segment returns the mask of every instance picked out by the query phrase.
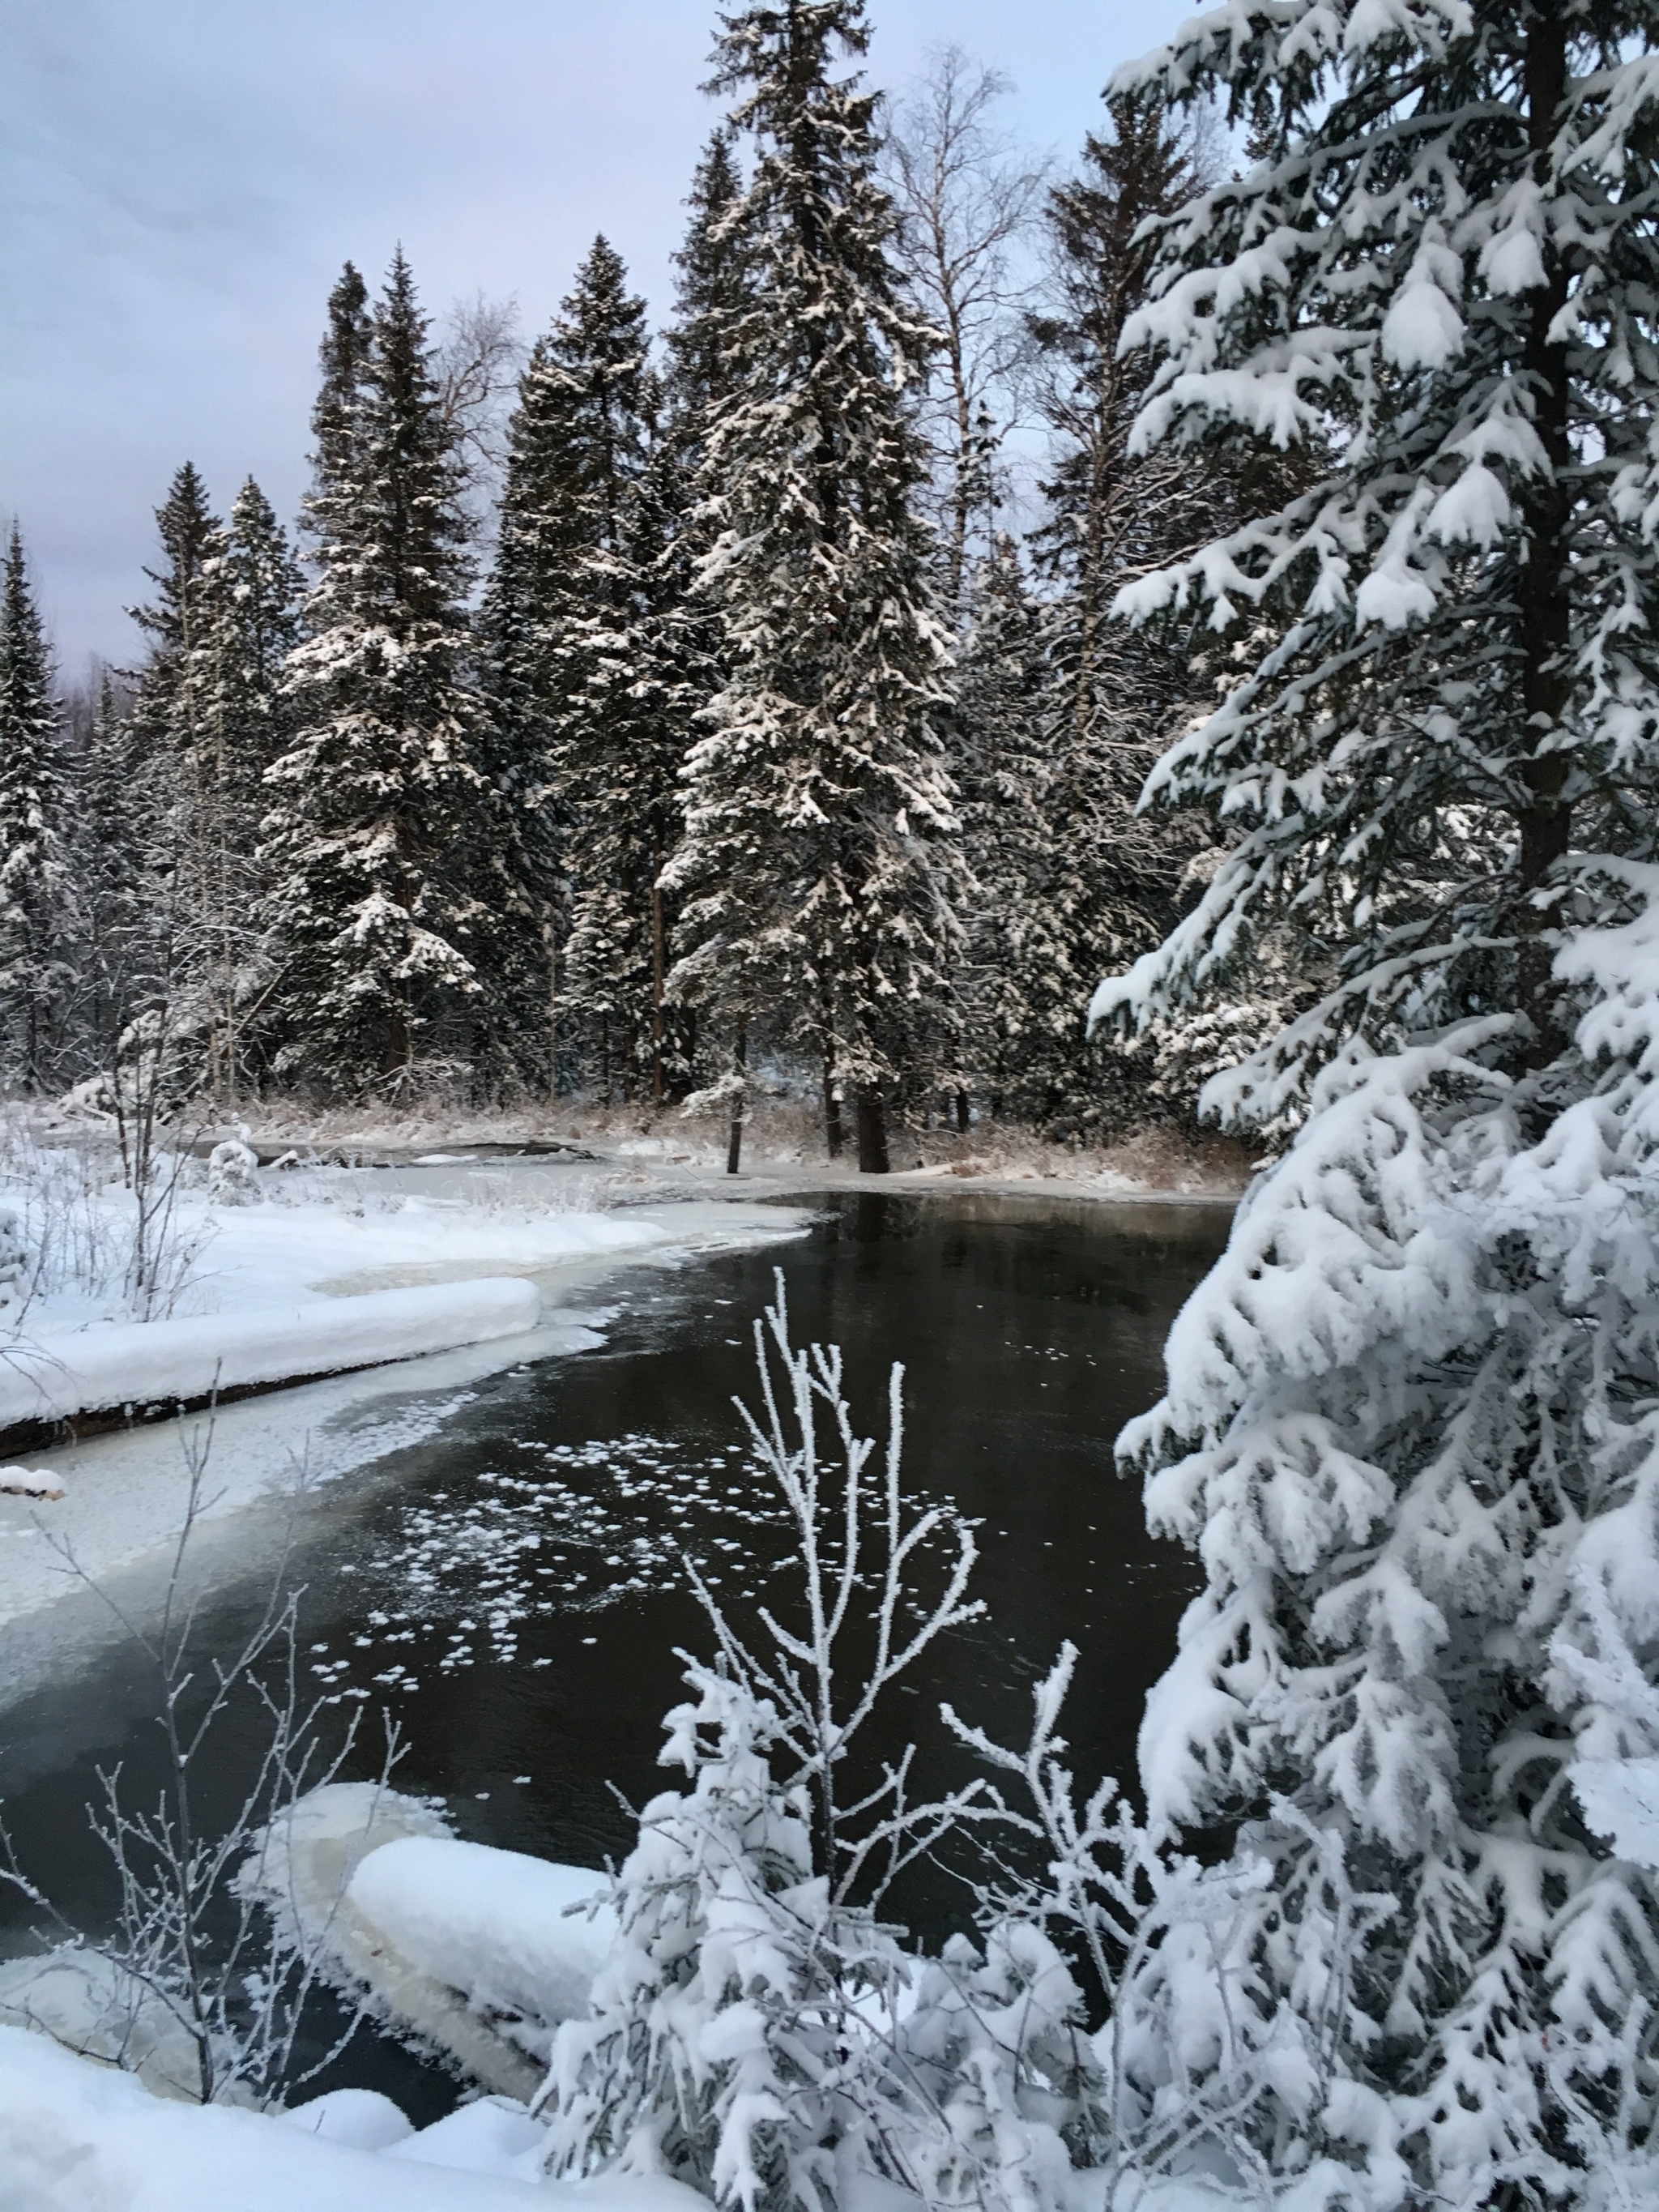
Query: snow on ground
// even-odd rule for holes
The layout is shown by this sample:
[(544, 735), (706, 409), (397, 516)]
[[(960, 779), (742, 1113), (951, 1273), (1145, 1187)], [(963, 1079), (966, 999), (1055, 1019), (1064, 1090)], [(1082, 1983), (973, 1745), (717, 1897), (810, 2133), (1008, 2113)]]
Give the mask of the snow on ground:
[[(769, 1188), (791, 1190), (872, 1188), (849, 1150), (833, 1164), (827, 1159), (818, 1105), (780, 1094), (763, 1097), (752, 1105), (737, 1179), (724, 1174), (728, 1131), (723, 1119), (686, 1115), (678, 1108), (606, 1107), (574, 1102), (557, 1111), (489, 1118), (450, 1114), (392, 1121), (344, 1113), (303, 1122), (276, 1118), (256, 1132), (264, 1148), (295, 1142), (405, 1158), (441, 1158), (482, 1173), (489, 1166), (476, 1148), (512, 1144), (558, 1142), (588, 1152), (587, 1171), (614, 1193), (663, 1182), (704, 1192)], [(977, 1117), (965, 1133), (939, 1122), (924, 1128), (896, 1124), (890, 1136), (893, 1171), (885, 1187), (1059, 1194), (1109, 1200), (1237, 1199), (1251, 1178), (1255, 1156), (1243, 1142), (1216, 1133), (1155, 1125), (1103, 1144), (1052, 1141), (1026, 1127)]]
[(489, 2096), (463, 2106), (431, 2127), (414, 2132), (388, 2100), (362, 2091), (338, 2092), (280, 2116), (190, 2106), (155, 2096), (131, 2075), (77, 2056), (30, 2031), (0, 2025), (0, 2203), (6, 2212), (707, 2212), (706, 2200), (673, 2181), (610, 2179), (575, 2185), (540, 2179), (544, 2128), (512, 2101)]

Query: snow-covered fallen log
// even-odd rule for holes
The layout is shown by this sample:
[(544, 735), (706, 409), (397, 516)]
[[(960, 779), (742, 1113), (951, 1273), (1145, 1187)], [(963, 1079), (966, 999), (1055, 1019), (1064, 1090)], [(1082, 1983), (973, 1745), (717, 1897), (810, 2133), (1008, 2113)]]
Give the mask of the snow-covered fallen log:
[(447, 1837), (411, 1835), (373, 1849), (359, 1863), (345, 1893), (356, 1912), (384, 1938), (387, 1951), (418, 1973), (457, 1991), (513, 2041), (544, 2063), (556, 2024), (586, 2010), (593, 1981), (618, 1933), (614, 1913), (606, 1904), (584, 1910), (608, 1886), (602, 1873)]
[(375, 1784), (334, 1783), (309, 1792), (266, 1834), (240, 1879), (301, 1943), (318, 1948), (326, 1972), (363, 1997), (370, 2011), (417, 2043), (443, 2052), (487, 2088), (523, 2100), (542, 2085), (554, 2027), (586, 2008), (593, 1978), (617, 1933), (610, 1909), (571, 1913), (606, 1888), (604, 1875), (453, 1838), (441, 1815), (425, 1802)]
[(283, 1311), (109, 1324), (18, 1343), (0, 1361), (0, 1431), (28, 1424), (151, 1404), (201, 1401), (211, 1394), (349, 1370), (527, 1333), (537, 1326), (541, 1312), (539, 1291), (526, 1279), (489, 1278), (327, 1299)]

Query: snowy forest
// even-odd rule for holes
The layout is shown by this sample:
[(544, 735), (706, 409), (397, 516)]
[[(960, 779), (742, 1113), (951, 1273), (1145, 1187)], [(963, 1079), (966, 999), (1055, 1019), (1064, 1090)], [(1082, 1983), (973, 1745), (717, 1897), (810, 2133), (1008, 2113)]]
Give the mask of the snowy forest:
[[(708, 1627), (632, 1849), (604, 1889), (528, 1905), (545, 1966), (423, 1819), (365, 1862), (427, 1955), (470, 1958), (447, 1973), (536, 2060), (509, 2188), (605, 2191), (620, 2212), (890, 2212), (969, 2205), (991, 2212), (1609, 2212), (1659, 2203), (1659, 29), (1652, 0), (1227, 0), (1114, 75), (1074, 174), (1049, 174), (1000, 135), (996, 75), (952, 52), (904, 99), (868, 84), (866, 0), (778, 0), (720, 13), (710, 81), (723, 114), (690, 184), (672, 318), (658, 331), (604, 236), (526, 355), (489, 301), (429, 319), (401, 252), (378, 286), (348, 264), (326, 301), (305, 512), (290, 534), (252, 481), (228, 499), (185, 464), (165, 490), (142, 656), (81, 692), (58, 685), (21, 532), (11, 536), (0, 633), (0, 1052), (15, 1097), (99, 1096), (134, 1063), (228, 1124), (254, 1101), (614, 1101), (718, 1117), (735, 1171), (759, 1069), (809, 1097), (826, 1152), (884, 1176), (900, 1127), (1012, 1122), (1079, 1146), (1164, 1120), (1237, 1132), (1262, 1163), (1167, 1340), (1165, 1395), (1116, 1438), (1153, 1532), (1188, 1547), (1197, 1580), (1140, 1728), (1138, 1778), (1075, 1773), (1064, 1729), (1078, 1651), (1042, 1657), (1024, 1747), (946, 1705), (936, 1730), (978, 1773), (934, 1795), (866, 1728), (891, 1685), (976, 1618), (971, 1517), (908, 1498), (899, 1376), (876, 1445), (833, 1348), (799, 1343), (781, 1291), (755, 1333), (760, 1392), (740, 1437), (799, 1551), (799, 1601), (748, 1619), (700, 1579)], [(883, 1903), (915, 1861), (961, 1856), (961, 1930), (924, 1949)], [(283, 1973), (313, 1976), (291, 1822), (264, 1886)], [(0, 2110), (56, 2109), (59, 2075), (3, 2045)], [(204, 2093), (241, 1999), (191, 2000)], [(375, 2207), (518, 2203), (481, 2179), (471, 2194), (358, 2196)], [(580, 2008), (545, 1993), (593, 1945)], [(245, 2104), (277, 2092), (238, 2058)]]
[[(784, 46), (763, 11), (721, 45), (719, 85), (736, 102), (692, 179), (672, 322), (654, 334), (617, 254), (600, 236), (520, 373), (510, 311), (481, 298), (433, 326), (400, 253), (377, 293), (348, 264), (327, 302), (309, 496), (295, 538), (249, 480), (222, 514), (189, 462), (167, 487), (135, 663), (61, 700), (41, 638), (21, 538), (7, 567), (0, 814), (4, 1079), (16, 1090), (62, 1091), (165, 1032), (170, 1083), (219, 1111), (285, 1090), (325, 1099), (742, 1101), (747, 1066), (781, 1056), (821, 1095), (824, 1141), (881, 1171), (890, 1115), (1006, 1117), (1077, 1139), (1182, 1109), (1205, 1046), (1127, 1052), (1085, 1023), (1094, 983), (1161, 941), (1216, 853), (1206, 833), (1142, 822), (1135, 801), (1162, 745), (1239, 676), (1231, 644), (1108, 623), (1118, 591), (1190, 552), (1219, 515), (1263, 511), (1297, 464), (1207, 451), (1201, 467), (1131, 445), (1153, 359), (1119, 350), (1152, 268), (1141, 224), (1181, 204), (1222, 141), (1139, 91), (1114, 97), (1073, 179), (1055, 184), (999, 133), (996, 76), (953, 52), (892, 115), (832, 58), (866, 38), (856, 9), (803, 12)], [(1031, 526), (1012, 527), (1002, 446), (1014, 424), (1046, 426)]]

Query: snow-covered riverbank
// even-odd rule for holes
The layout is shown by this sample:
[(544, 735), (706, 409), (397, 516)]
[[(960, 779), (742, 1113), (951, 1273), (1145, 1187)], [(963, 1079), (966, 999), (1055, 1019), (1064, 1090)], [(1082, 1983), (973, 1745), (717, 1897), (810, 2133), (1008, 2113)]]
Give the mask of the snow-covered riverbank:
[[(195, 1551), (198, 1571), (210, 1577), (217, 1553), (245, 1554), (254, 1521), (274, 1524), (297, 1486), (313, 1491), (438, 1431), (480, 1378), (505, 1368), (592, 1346), (601, 1340), (603, 1286), (618, 1269), (772, 1242), (801, 1233), (805, 1214), (774, 1205), (679, 1200), (611, 1213), (552, 1204), (528, 1177), (490, 1183), (482, 1200), (436, 1167), (414, 1176), (341, 1178), (338, 1194), (216, 1209), (193, 1197), (182, 1208), (185, 1231), (201, 1240), (200, 1270), (177, 1302), (183, 1314), (149, 1323), (96, 1318), (92, 1295), (70, 1284), (36, 1298), (11, 1336), (0, 1382), (0, 1425), (55, 1411), (204, 1395), (220, 1363), (222, 1384), (274, 1382), (285, 1374), (328, 1377), (218, 1408)], [(201, 1413), (14, 1455), (64, 1493), (57, 1499), (0, 1494), (0, 1696), (17, 1696), (74, 1646), (112, 1625), (86, 1586), (159, 1571), (182, 1518), (188, 1485), (185, 1445), (205, 1437), (209, 1416)]]

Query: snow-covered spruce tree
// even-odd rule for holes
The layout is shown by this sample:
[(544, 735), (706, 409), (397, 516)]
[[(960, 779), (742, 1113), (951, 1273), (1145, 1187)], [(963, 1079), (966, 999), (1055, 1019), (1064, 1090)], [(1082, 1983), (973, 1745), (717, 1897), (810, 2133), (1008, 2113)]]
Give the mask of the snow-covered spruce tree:
[(139, 675), (132, 719), (135, 764), (158, 763), (155, 773), (165, 785), (168, 763), (179, 747), (191, 705), (185, 682), (190, 653), (199, 639), (205, 590), (204, 568), (219, 522), (210, 508), (205, 484), (193, 465), (186, 460), (175, 473), (164, 503), (154, 512), (163, 556), (163, 566), (143, 572), (156, 589), (155, 602), (128, 610), (151, 644), (149, 659)]
[(875, 176), (874, 97), (831, 74), (836, 54), (862, 55), (870, 38), (861, 0), (790, 0), (726, 12), (716, 52), (716, 87), (740, 94), (732, 122), (754, 138), (753, 173), (731, 222), (741, 234), (750, 291), (721, 333), (722, 378), (732, 395), (710, 428), (703, 479), (717, 540), (702, 568), (702, 586), (720, 616), (731, 673), (687, 767), (685, 840), (666, 882), (684, 901), (673, 994), (708, 1010), (736, 1043), (754, 1024), (822, 1062), (832, 1133), (843, 1088), (856, 1100), (860, 1167), (885, 1170), (889, 1101), (950, 1071), (953, 1048), (951, 990), (964, 882), (939, 732), (948, 705), (948, 647), (927, 584), (927, 546), (911, 504), (921, 467), (906, 392), (930, 337), (898, 295), (888, 249), (896, 216)]
[(649, 945), (635, 915), (617, 922), (612, 853), (593, 848), (626, 793), (609, 787), (607, 771), (626, 764), (644, 706), (631, 695), (638, 676), (641, 562), (639, 491), (646, 465), (653, 398), (642, 301), (629, 293), (622, 259), (603, 236), (596, 240), (551, 330), (532, 350), (512, 420), (497, 558), (481, 617), (495, 749), (508, 788), (520, 793), (520, 867), (538, 913), (543, 1045), (552, 1081), (557, 1039), (568, 1060), (608, 1089), (614, 1074), (632, 1089)]
[(268, 800), (264, 772), (285, 749), (285, 665), (299, 638), (299, 605), (304, 580), (283, 527), (257, 483), (249, 477), (237, 495), (227, 526), (213, 533), (204, 562), (204, 636), (191, 654), (198, 702), (196, 728), (225, 828), (224, 841), (243, 854), (250, 851)]
[(1022, 912), (1009, 937), (1009, 998), (1022, 1002), (1021, 1046), (1007, 1102), (1012, 1111), (1073, 1135), (1130, 1119), (1147, 1104), (1132, 1063), (1087, 1033), (1078, 980), (1121, 967), (1160, 939), (1176, 916), (1183, 836), (1137, 818), (1134, 804), (1161, 748), (1187, 714), (1193, 686), (1182, 638), (1133, 635), (1109, 620), (1114, 596), (1128, 581), (1190, 550), (1213, 529), (1221, 471), (1213, 458), (1132, 453), (1131, 432), (1150, 373), (1144, 356), (1121, 354), (1123, 327), (1144, 298), (1151, 255), (1140, 226), (1178, 204), (1194, 187), (1188, 135), (1151, 98), (1119, 94), (1109, 100), (1107, 131), (1087, 136), (1080, 174), (1053, 189), (1048, 205), (1052, 301), (1028, 323), (1037, 353), (1037, 390), (1054, 442), (1046, 521), (1032, 540), (1036, 572), (1046, 586), (1045, 864), (1025, 884)]
[(305, 640), (290, 656), (285, 695), (293, 735), (266, 777), (271, 797), (261, 857), (281, 958), (282, 1067), (329, 1089), (404, 1088), (418, 1077), (470, 1078), (492, 927), (516, 891), (504, 878), (498, 795), (479, 768), (482, 711), (470, 678), (465, 556), (452, 445), (429, 369), (426, 329), (401, 252), (372, 313), (358, 273), (349, 265), (332, 295), (316, 415), (315, 483), (306, 509), (319, 575), (304, 605)]
[(665, 1099), (669, 1066), (662, 1006), (668, 939), (657, 878), (679, 834), (678, 775), (690, 738), (655, 631), (671, 609), (663, 600), (660, 564), (673, 524), (678, 481), (665, 453), (653, 448), (661, 392), (649, 364), (644, 301), (629, 291), (624, 264), (602, 237), (583, 265), (555, 336), (556, 354), (574, 389), (575, 441), (568, 491), (581, 521), (583, 546), (569, 575), (558, 651), (561, 673), (560, 718), (556, 734), (556, 784), (569, 819), (580, 826), (571, 851), (566, 1000), (587, 1036), (589, 1065), (605, 1094)]
[[(1302, 446), (1318, 474), (1299, 497), (1125, 594), (1127, 611), (1269, 624), (1275, 642), (1217, 713), (1165, 757), (1148, 800), (1208, 807), (1236, 840), (1194, 914), (1097, 1004), (1156, 1015), (1219, 991), (1251, 939), (1287, 924), (1316, 937), (1334, 975), (1322, 1001), (1207, 1096), (1215, 1110), (1265, 1119), (1299, 1096), (1310, 1109), (1294, 1146), (1242, 1207), (1227, 1253), (1171, 1334), (1167, 1399), (1121, 1442), (1146, 1472), (1152, 1522), (1201, 1548), (1208, 1578), (1147, 1713), (1141, 1757), (1152, 1820), (1227, 1848), (1239, 1887), (1228, 2008), (1169, 1942), (1149, 1953), (1118, 2009), (1125, 2136), (1148, 2160), (1171, 2106), (1207, 2098), (1255, 2202), (1467, 2206), (1650, 2202), (1658, 2180), (1659, 1916), (1650, 1881), (1586, 1832), (1565, 1779), (1571, 1759), (1653, 1753), (1659, 1587), (1654, 1407), (1659, 1333), (1655, 758), (1659, 733), (1659, 61), (1651, 8), (1569, 0), (1242, 0), (1194, 23), (1130, 81), (1175, 105), (1219, 88), (1253, 131), (1256, 164), (1160, 224), (1150, 301), (1126, 332), (1158, 362), (1136, 443), (1181, 453), (1258, 439)], [(1389, 1917), (1364, 1940), (1321, 1905), (1332, 1845)], [(1241, 2023), (1274, 2064), (1236, 2064)]]
[(716, 532), (702, 487), (710, 436), (730, 398), (721, 336), (749, 294), (748, 257), (738, 210), (743, 186), (727, 131), (714, 133), (693, 176), (687, 232), (676, 256), (675, 315), (665, 335), (668, 362), (655, 437), (638, 495), (637, 564), (642, 617), (637, 627), (639, 736), (631, 768), (632, 803), (626, 812), (635, 859), (629, 874), (638, 887), (650, 945), (651, 1096), (685, 1097), (698, 1066), (698, 1014), (696, 1006), (668, 997), (667, 958), (678, 934), (678, 907), (665, 871), (684, 834), (684, 769), (710, 702), (722, 690), (727, 672), (721, 623), (696, 584)]
[(257, 483), (250, 477), (237, 495), (228, 525), (211, 528), (205, 542), (191, 640), (183, 653), (172, 733), (181, 975), (203, 1080), (216, 1102), (232, 1103), (240, 1087), (248, 1042), (244, 1031), (271, 983), (263, 879), (256, 858), (266, 805), (265, 772), (286, 749), (289, 718), (285, 665), (297, 641), (301, 577), (282, 527)]
[(730, 396), (727, 332), (749, 304), (751, 290), (745, 228), (739, 213), (744, 186), (730, 131), (723, 127), (713, 134), (696, 167), (687, 201), (690, 215), (684, 240), (674, 257), (677, 276), (674, 319), (665, 336), (671, 367), (666, 392), (669, 432), (700, 461), (709, 429)]
[(568, 393), (542, 338), (534, 344), (520, 381), (518, 401), (510, 418), (495, 557), (478, 617), (480, 677), (488, 702), (487, 763), (492, 780), (504, 796), (536, 941), (524, 944), (521, 972), (502, 975), (523, 1004), (518, 1028), (520, 1054), (532, 1038), (539, 1038), (538, 1068), (551, 1098), (559, 1090), (560, 951), (568, 930), (565, 830), (553, 785), (553, 737), (559, 693), (557, 659), (550, 636), (579, 547), (574, 521), (561, 492)]
[(70, 852), (74, 958), (77, 991), (74, 1027), (79, 1073), (113, 1066), (118, 1042), (144, 989), (154, 856), (146, 847), (147, 811), (134, 786), (131, 709), (109, 669), (100, 670), (96, 696), (76, 778)]
[(1041, 895), (1053, 861), (1044, 808), (1048, 772), (1049, 690), (1045, 611), (1030, 592), (1017, 546), (1005, 536), (972, 579), (960, 666), (954, 730), (954, 769), (965, 856), (975, 884), (958, 985), (963, 1010), (964, 1069), (997, 1116), (1022, 1110), (1027, 1103), (1026, 1069), (1039, 1054), (1030, 1036), (1037, 999), (1048, 997), (1052, 980), (1070, 976), (1074, 1002), (1083, 1004), (1089, 986), (1069, 968), (1069, 948), (1054, 936), (1050, 910)]
[(66, 834), (68, 771), (51, 659), (31, 585), (20, 530), (14, 523), (0, 579), (0, 1085), (38, 1090), (57, 1073), (67, 1019), (70, 983)]

